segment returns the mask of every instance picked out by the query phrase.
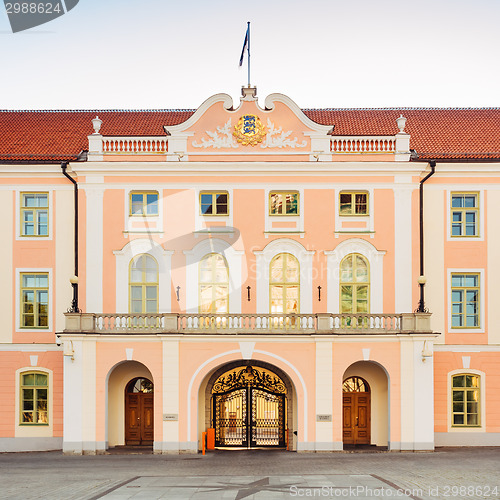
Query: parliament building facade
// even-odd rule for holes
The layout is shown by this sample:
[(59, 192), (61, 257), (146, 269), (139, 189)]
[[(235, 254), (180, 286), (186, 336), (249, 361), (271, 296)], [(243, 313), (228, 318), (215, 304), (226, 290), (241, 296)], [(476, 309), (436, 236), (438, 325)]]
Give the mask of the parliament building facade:
[(209, 98), (196, 110), (115, 111), (0, 111), (1, 300), (0, 347), (0, 451), (61, 450), (69, 454), (97, 454), (116, 446), (150, 446), (155, 453), (198, 452), (206, 438), (208, 448), (281, 448), (293, 451), (335, 451), (372, 445), (394, 451), (432, 450), (440, 446), (500, 446), (500, 328), (494, 311), (500, 302), (500, 233), (496, 214), (500, 213), (500, 109), (300, 109), (289, 97), (274, 93), (259, 104), (255, 87), (244, 87), (239, 104), (223, 93)]

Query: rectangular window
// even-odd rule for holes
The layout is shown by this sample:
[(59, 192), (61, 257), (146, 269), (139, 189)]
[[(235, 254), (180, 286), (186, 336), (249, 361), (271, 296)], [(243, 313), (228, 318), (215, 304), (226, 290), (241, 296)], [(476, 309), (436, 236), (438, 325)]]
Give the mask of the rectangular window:
[(27, 273), (21, 273), (21, 328), (48, 328), (48, 299), (49, 295), (48, 284), (48, 273), (35, 274)]
[(32, 373), (26, 373), (21, 375), (21, 393), (20, 404), (21, 406), (20, 417), (21, 424), (37, 424), (48, 425), (48, 375), (41, 373), (34, 372)]
[(159, 212), (158, 211), (158, 192), (131, 192), (130, 195), (130, 212), (129, 212), (131, 216), (137, 215), (144, 216), (157, 216)]
[(228, 202), (229, 196), (227, 192), (200, 192), (200, 215), (221, 215), (225, 216), (229, 214), (228, 206)]
[(293, 192), (270, 192), (269, 213), (271, 215), (299, 215), (299, 193)]
[(368, 215), (368, 193), (348, 192), (340, 192), (340, 215), (344, 216), (355, 215)]
[(21, 193), (21, 236), (48, 236), (48, 193)]
[(451, 193), (451, 236), (456, 237), (479, 237), (479, 232), (478, 227), (479, 218), (478, 197), (478, 193)]
[(471, 273), (457, 274), (453, 273), (451, 276), (451, 297), (452, 315), (451, 313), (452, 328), (478, 328), (480, 325), (479, 319), (480, 309), (480, 279), (479, 274)]
[(452, 377), (452, 425), (462, 427), (478, 427), (480, 424), (479, 414), (480, 392), (480, 380), (479, 376), (466, 374), (460, 374)]

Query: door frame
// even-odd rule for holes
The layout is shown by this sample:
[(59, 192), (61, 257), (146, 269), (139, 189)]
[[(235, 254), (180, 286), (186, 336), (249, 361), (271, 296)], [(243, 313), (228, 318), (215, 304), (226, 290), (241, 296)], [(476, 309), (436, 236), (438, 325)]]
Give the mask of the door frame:
[[(124, 441), (126, 446), (152, 446), (154, 439), (154, 386), (152, 382), (145, 377), (134, 377), (125, 386), (124, 422), (125, 426), (124, 433)], [(134, 439), (130, 437), (130, 433), (132, 413), (131, 402), (132, 397), (136, 398), (138, 407), (136, 409), (138, 413), (137, 418), (139, 422), (139, 439)], [(152, 392), (147, 392), (138, 391), (134, 392), (129, 390), (130, 386), (142, 378), (151, 384)], [(148, 417), (152, 425), (147, 426)]]
[[(353, 376), (348, 378), (344, 381), (342, 395), (342, 423), (343, 443), (349, 445), (355, 445), (360, 444), (371, 445), (371, 390), (369, 384), (361, 377)], [(344, 383), (350, 379), (360, 379), (364, 385), (364, 388), (369, 390), (359, 391), (344, 391)], [(359, 427), (356, 422), (359, 422), (360, 414), (360, 408), (367, 407), (365, 416), (366, 424), (366, 431), (367, 437), (358, 437)], [(347, 408), (352, 409), (348, 412), (350, 419), (350, 426), (345, 426), (346, 413)], [(352, 437), (346, 440), (346, 429), (350, 430)], [(367, 401), (363, 404), (359, 400), (366, 397)], [(346, 404), (347, 399), (351, 400)]]

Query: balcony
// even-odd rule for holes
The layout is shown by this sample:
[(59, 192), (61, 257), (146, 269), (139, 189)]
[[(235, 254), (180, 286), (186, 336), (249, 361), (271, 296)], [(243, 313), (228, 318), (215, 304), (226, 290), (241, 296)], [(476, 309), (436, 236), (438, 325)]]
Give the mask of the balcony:
[(115, 335), (216, 334), (221, 335), (264, 335), (268, 334), (289, 335), (393, 335), (430, 334), (430, 313), (376, 314), (331, 314), (327, 313), (286, 315), (272, 314), (174, 314), (170, 313), (158, 314), (114, 314), (66, 313), (66, 327), (63, 333)]

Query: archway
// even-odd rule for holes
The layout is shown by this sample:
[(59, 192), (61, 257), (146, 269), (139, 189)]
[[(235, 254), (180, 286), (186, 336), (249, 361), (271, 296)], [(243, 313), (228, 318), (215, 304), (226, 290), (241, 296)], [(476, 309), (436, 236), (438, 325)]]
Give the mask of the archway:
[(292, 448), (292, 435), (295, 398), (293, 387), (285, 373), (276, 367), (256, 360), (248, 361), (239, 360), (225, 365), (214, 371), (208, 379), (204, 389), (205, 417), (205, 428), (213, 428), (216, 448)]
[(375, 362), (367, 361), (360, 361), (354, 363), (347, 368), (342, 379), (343, 387), (343, 439), (344, 445), (365, 445), (388, 446), (389, 434), (389, 383), (388, 376), (384, 368)]
[[(127, 400), (128, 390), (134, 391), (132, 383), (140, 379), (146, 380), (154, 384), (154, 379), (148, 368), (144, 364), (131, 360), (121, 362), (112, 368), (108, 374), (107, 387), (106, 410), (106, 440), (109, 447), (122, 446), (127, 443), (126, 437), (127, 417)], [(144, 385), (139, 380), (138, 391)], [(151, 419), (153, 412), (151, 411)]]

